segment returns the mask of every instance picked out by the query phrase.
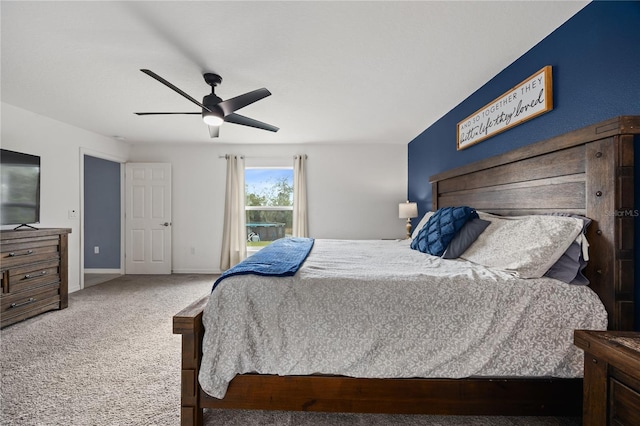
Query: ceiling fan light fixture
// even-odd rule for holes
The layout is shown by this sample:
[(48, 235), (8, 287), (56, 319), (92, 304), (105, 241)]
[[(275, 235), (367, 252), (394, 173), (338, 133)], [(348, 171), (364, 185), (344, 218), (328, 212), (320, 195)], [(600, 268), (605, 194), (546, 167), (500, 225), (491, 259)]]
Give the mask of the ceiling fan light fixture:
[(202, 116), (205, 123), (210, 126), (220, 126), (224, 121), (222, 117), (218, 114), (214, 112), (205, 112)]

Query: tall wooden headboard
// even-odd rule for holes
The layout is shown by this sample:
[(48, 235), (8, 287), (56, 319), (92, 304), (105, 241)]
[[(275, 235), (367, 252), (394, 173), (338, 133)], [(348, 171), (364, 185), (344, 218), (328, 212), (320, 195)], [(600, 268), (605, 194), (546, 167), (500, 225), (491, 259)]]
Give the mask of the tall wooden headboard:
[(586, 236), (590, 244), (590, 260), (585, 272), (591, 287), (601, 298), (609, 314), (609, 330), (634, 330), (634, 218), (638, 213), (634, 208), (634, 136), (640, 134), (640, 116), (621, 116), (486, 159), (432, 176), (433, 210), (449, 206), (468, 205), (482, 211), (505, 215), (538, 214), (552, 212), (565, 212), (583, 215), (593, 219)]

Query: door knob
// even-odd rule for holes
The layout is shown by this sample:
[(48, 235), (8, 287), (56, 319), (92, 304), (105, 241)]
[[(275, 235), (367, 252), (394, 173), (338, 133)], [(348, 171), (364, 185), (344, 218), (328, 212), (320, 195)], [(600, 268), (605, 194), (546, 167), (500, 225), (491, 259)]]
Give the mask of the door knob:
[(160, 224), (162, 226), (163, 226), (167, 227), (171, 225), (170, 224), (169, 222), (165, 222)]

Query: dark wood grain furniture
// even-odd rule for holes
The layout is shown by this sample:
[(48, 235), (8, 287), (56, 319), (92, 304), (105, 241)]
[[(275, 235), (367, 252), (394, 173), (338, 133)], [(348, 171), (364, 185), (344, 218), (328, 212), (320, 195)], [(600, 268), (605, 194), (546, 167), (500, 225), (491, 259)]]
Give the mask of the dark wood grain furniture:
[(7, 326), (50, 310), (67, 308), (68, 304), (68, 236), (70, 229), (53, 228), (51, 229), (0, 231), (0, 265), (2, 276), (2, 292), (0, 297), (1, 311), (1, 327)]
[(574, 334), (574, 343), (585, 352), (583, 421), (583, 425), (587, 426), (606, 425), (640, 425), (640, 332), (629, 332), (576, 330)]
[[(433, 176), (431, 180), (433, 191), (433, 209), (457, 205), (469, 205), (484, 211), (502, 214), (530, 214), (552, 212), (569, 212), (588, 216), (593, 220), (588, 232), (591, 260), (585, 272), (593, 289), (601, 298), (610, 316), (609, 329), (625, 330), (633, 328), (634, 274), (633, 219), (622, 213), (634, 208), (634, 136), (640, 134), (640, 116), (624, 116), (593, 125), (503, 154)], [(582, 379), (527, 378), (409, 379), (366, 379), (337, 376), (279, 376), (250, 374), (238, 375), (232, 381), (223, 399), (212, 398), (199, 388), (198, 379), (203, 333), (202, 314), (207, 301), (207, 295), (173, 317), (174, 333), (182, 335), (182, 365), (181, 420), (183, 425), (201, 425), (203, 408), (302, 410), (345, 412), (504, 415), (582, 415)]]

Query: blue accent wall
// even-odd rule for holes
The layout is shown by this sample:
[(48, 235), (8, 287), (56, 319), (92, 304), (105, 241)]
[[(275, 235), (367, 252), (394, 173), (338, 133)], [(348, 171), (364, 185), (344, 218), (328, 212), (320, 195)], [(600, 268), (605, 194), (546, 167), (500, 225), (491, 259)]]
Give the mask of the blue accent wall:
[[(493, 78), (408, 144), (408, 199), (417, 202), (420, 216), (430, 209), (432, 197), (429, 176), (443, 171), (502, 153), (620, 115), (640, 115), (640, 2), (603, 2), (590, 3), (560, 27)], [(456, 127), (457, 123), (547, 65), (552, 65), (554, 109), (540, 116), (461, 151), (456, 151)], [(636, 277), (640, 276), (640, 218), (636, 217), (636, 258), (635, 265)], [(636, 142), (636, 213), (640, 204), (640, 170), (638, 163), (640, 151)], [(636, 328), (640, 327), (640, 284), (636, 278)]]
[[(121, 269), (121, 167), (120, 163), (85, 155), (84, 162), (84, 267), (91, 269)], [(94, 247), (99, 246), (99, 254), (94, 253)]]

